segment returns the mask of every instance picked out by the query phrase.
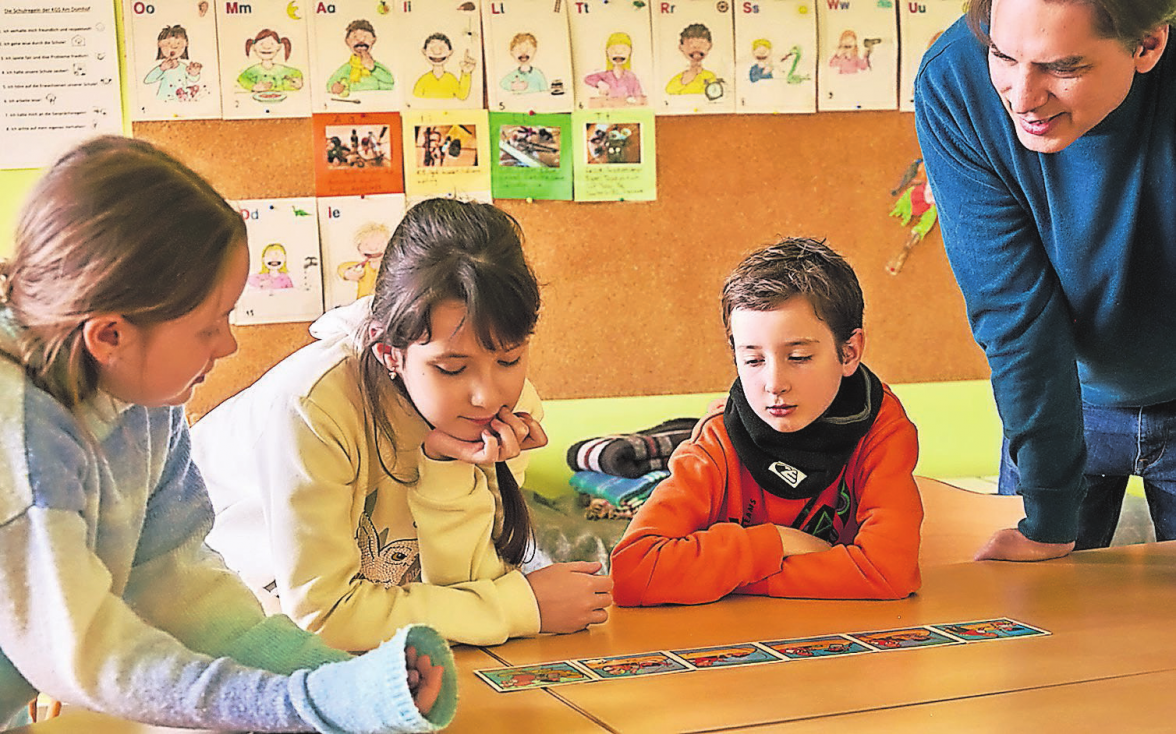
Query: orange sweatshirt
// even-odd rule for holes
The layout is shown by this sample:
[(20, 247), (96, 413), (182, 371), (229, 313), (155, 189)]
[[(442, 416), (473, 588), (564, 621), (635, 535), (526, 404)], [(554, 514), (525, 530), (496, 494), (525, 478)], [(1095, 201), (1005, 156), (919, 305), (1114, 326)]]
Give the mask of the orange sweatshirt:
[(823, 505), (833, 513), (842, 494), (850, 504), (840, 510), (845, 524), (839, 539), (828, 551), (785, 557), (776, 525), (792, 526), (808, 501), (783, 499), (763, 490), (740, 462), (726, 430), (721, 413), (707, 417), (696, 430), (693, 438), (679, 447), (668, 464), (672, 475), (660, 484), (634, 518), (611, 555), (614, 599), (621, 606), (710, 603), (732, 592), (780, 597), (876, 599), (900, 599), (920, 588), (918, 563), (919, 535), (923, 512), (913, 472), (918, 452), (916, 429), (889, 388), (884, 386), (884, 398), (876, 420), (851, 455), (841, 476), (827, 488), (801, 524), (806, 526)]

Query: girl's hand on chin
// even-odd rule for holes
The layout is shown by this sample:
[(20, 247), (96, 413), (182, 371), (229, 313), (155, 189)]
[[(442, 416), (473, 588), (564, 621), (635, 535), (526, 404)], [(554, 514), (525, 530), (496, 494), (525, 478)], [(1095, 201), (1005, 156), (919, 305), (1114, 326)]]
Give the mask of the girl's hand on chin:
[(435, 428), (426, 435), (422, 449), (428, 458), (436, 460), (456, 460), (474, 464), (490, 464), (515, 458), (523, 451), (544, 446), (547, 442), (547, 437), (540, 424), (527, 412), (515, 414), (503, 407), (487, 428), (481, 432), (480, 441), (467, 441)]

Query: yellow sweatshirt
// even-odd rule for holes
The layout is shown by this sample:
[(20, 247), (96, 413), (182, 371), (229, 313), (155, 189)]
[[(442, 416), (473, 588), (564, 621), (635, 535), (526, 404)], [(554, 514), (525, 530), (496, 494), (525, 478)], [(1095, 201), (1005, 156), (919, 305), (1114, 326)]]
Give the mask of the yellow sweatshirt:
[[(391, 386), (385, 398), (398, 445), (394, 470), (398, 476), (420, 475), (415, 485), (400, 483), (385, 474), (375, 453), (375, 442), (364, 422), (353, 334), (371, 299), (362, 299), (351, 306), (329, 312), (311, 327), (319, 340), (288, 357), (250, 387), (206, 415), (192, 429), (195, 458), (206, 479), (218, 518), (207, 542), (256, 590), (271, 586), (280, 599), (281, 610), (336, 648), (354, 651), (372, 649), (406, 623), (428, 623), (453, 642), (496, 645), (511, 637), (538, 633), (540, 624), (537, 602), (524, 575), (499, 558), (492, 539), (501, 528), (501, 506), (493, 466), (429, 460), (420, 449), (429, 426)], [(528, 381), (516, 409), (543, 418), (539, 397)], [(526, 454), (508, 463), (521, 487)]]

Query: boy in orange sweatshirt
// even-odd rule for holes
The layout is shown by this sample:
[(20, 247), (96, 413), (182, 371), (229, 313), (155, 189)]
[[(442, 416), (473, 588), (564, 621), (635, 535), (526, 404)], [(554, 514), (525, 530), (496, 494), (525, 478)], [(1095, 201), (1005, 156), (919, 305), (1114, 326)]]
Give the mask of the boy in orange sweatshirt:
[(780, 597), (880, 599), (903, 598), (919, 588), (918, 553), (922, 506), (912, 473), (917, 459), (917, 434), (895, 395), (861, 362), (864, 346), (862, 290), (850, 265), (821, 242), (808, 239), (787, 239), (748, 256), (725, 281), (722, 298), (724, 323), (738, 372), (723, 411), (708, 415), (669, 460), (670, 473), (641, 508), (611, 555), (615, 602), (623, 606), (708, 603), (733, 592)]

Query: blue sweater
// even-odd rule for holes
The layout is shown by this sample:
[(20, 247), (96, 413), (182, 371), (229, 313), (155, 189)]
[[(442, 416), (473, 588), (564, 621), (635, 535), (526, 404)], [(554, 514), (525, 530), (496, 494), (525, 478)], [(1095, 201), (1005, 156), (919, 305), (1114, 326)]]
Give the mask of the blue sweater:
[(1176, 399), (1176, 50), (1171, 44), (1155, 69), (1137, 76), (1125, 101), (1092, 130), (1058, 153), (1038, 154), (1020, 146), (1011, 120), (989, 80), (986, 50), (961, 19), (943, 35), (924, 57), (914, 88), (917, 130), (950, 261), (965, 299), (973, 334), (988, 357), (997, 404), (1017, 467), (1027, 516), (1019, 528), (1031, 540), (1066, 543), (1076, 538), (1078, 509), (1085, 492), (1085, 454), (1081, 401), (1100, 406), (1145, 406)]
[[(61, 700), (124, 718), (172, 726), (265, 731), (377, 732), (433, 730), (449, 722), (455, 704), (453, 663), (443, 640), (428, 627), (406, 627), (381, 648), (359, 658), (332, 649), (282, 616), (266, 618), (251, 593), (202, 542), (214, 518), (202, 478), (191, 462), (188, 432), (182, 409), (125, 405), (101, 393), (72, 413), (28, 381), (21, 367), (0, 355), (0, 731), (38, 690)], [(448, 668), (441, 696), (426, 721), (417, 711), (407, 686), (404, 647), (410, 644)], [(15, 330), (6, 311), (0, 311), (0, 350), (13, 353)]]

